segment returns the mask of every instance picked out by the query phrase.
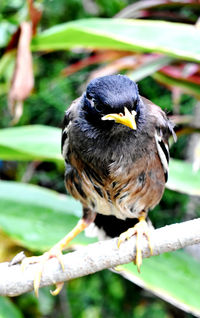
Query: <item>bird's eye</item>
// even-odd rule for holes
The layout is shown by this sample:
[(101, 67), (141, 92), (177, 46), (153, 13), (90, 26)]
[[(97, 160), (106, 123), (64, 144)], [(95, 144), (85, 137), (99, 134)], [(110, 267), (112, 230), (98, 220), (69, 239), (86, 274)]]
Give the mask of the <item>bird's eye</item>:
[(102, 111), (102, 108), (100, 104), (96, 104), (98, 105), (95, 105), (96, 110), (100, 112)]
[(106, 111), (106, 106), (102, 104), (97, 104), (96, 102), (95, 107), (95, 109), (99, 112), (105, 113)]
[(94, 98), (94, 96), (88, 92), (86, 92), (86, 97), (88, 100), (91, 106), (95, 108), (97, 112), (102, 113), (104, 114), (106, 111), (106, 106), (102, 103)]

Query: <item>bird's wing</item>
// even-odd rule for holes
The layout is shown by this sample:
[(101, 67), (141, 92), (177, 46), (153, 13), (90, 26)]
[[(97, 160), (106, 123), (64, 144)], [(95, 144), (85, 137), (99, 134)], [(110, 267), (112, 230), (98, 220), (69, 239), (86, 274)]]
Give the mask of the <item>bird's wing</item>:
[(158, 154), (164, 170), (165, 175), (165, 179), (166, 183), (168, 179), (168, 174), (169, 156), (170, 158), (169, 149), (169, 145), (168, 141), (170, 136), (172, 135), (175, 142), (176, 140), (176, 135), (174, 131), (174, 126), (172, 122), (168, 119), (165, 113), (161, 109), (161, 108), (154, 104), (146, 98), (142, 97), (142, 101), (146, 106), (151, 117), (152, 117), (155, 124), (155, 135), (154, 133)]
[(69, 130), (73, 119), (77, 117), (78, 109), (80, 101), (80, 98), (79, 98), (72, 102), (72, 103), (68, 109), (67, 110), (64, 117), (62, 130), (61, 147), (61, 151), (64, 159), (67, 164), (68, 162), (69, 143)]

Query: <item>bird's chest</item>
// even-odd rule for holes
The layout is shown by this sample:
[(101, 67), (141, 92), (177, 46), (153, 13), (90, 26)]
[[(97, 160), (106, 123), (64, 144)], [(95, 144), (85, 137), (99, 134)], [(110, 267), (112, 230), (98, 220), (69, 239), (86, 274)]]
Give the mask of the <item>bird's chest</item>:
[[(159, 201), (162, 195), (164, 187), (163, 171), (156, 151), (147, 147), (151, 144), (146, 137), (138, 143), (138, 139), (131, 138), (126, 136), (126, 138), (115, 139), (102, 145), (98, 140), (92, 143), (87, 141), (87, 146), (82, 144), (76, 154), (77, 162), (73, 159), (71, 163), (76, 169), (78, 177), (76, 177), (75, 186), (70, 192), (86, 206), (95, 212), (106, 215), (115, 215), (118, 219), (134, 218), (138, 218), (141, 211), (154, 207)], [(79, 187), (77, 187), (76, 183), (79, 183)]]
[(132, 162), (132, 165), (126, 166), (122, 164), (117, 166), (113, 164), (113, 165), (110, 169), (110, 174), (108, 179), (104, 181), (102, 186), (94, 182), (91, 183), (90, 192), (88, 196), (88, 203), (92, 209), (101, 214), (108, 215), (113, 215), (120, 219), (133, 218), (138, 218), (141, 212), (150, 210), (159, 202), (162, 196), (165, 184), (163, 170), (157, 155), (151, 156), (153, 157), (147, 155), (146, 158), (141, 161)]

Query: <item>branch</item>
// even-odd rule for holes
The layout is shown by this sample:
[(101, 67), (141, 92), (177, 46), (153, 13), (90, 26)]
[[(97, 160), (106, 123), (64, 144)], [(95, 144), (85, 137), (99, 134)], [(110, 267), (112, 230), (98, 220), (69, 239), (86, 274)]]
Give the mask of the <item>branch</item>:
[[(74, 252), (66, 254), (63, 257), (65, 271), (63, 272), (57, 259), (50, 259), (45, 263), (40, 286), (45, 286), (72, 279), (94, 273), (104, 269), (131, 262), (135, 257), (135, 237), (132, 238), (121, 244), (120, 248), (117, 248), (117, 238), (88, 245)], [(158, 255), (162, 253), (176, 250), (194, 244), (200, 243), (200, 218), (193, 220), (168, 226), (152, 231), (153, 255)], [(33, 281), (39, 264), (30, 264), (23, 273), (20, 264), (9, 266), (8, 262), (0, 264), (0, 295), (15, 296), (33, 290)], [(150, 253), (146, 239), (143, 239), (143, 258), (150, 257)]]

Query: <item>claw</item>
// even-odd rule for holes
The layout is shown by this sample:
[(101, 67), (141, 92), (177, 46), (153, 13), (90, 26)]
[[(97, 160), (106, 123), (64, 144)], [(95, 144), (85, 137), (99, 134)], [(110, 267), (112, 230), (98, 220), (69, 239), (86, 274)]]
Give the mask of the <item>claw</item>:
[(149, 249), (152, 256), (153, 254), (153, 249), (151, 239), (150, 231), (148, 225), (145, 220), (145, 217), (143, 216), (139, 218), (139, 222), (132, 228), (129, 229), (125, 232), (120, 235), (118, 241), (118, 247), (120, 247), (121, 243), (130, 238), (134, 235), (136, 235), (136, 257), (134, 261), (134, 262), (137, 267), (138, 272), (140, 273), (140, 268), (142, 264), (142, 241), (143, 235), (145, 235), (148, 241)]
[[(23, 272), (29, 264), (38, 263), (38, 267), (34, 281), (34, 290), (36, 297), (38, 297), (40, 284), (43, 268), (45, 264), (50, 258), (55, 257), (57, 258), (64, 272), (64, 265), (62, 256), (63, 256), (59, 248), (59, 246), (55, 246), (47, 252), (40, 256), (38, 256), (28, 257), (23, 260), (22, 259), (21, 267)], [(57, 287), (53, 294), (59, 289)], [(59, 292), (58, 290), (57, 295)], [(57, 283), (56, 286), (58, 285)]]
[[(30, 264), (34, 263), (38, 263), (38, 268), (34, 281), (34, 291), (36, 296), (38, 297), (39, 290), (44, 264), (51, 258), (56, 257), (58, 260), (61, 266), (63, 271), (65, 270), (63, 259), (63, 257), (62, 250), (66, 248), (71, 240), (88, 226), (92, 221), (91, 219), (91, 222), (87, 222), (83, 219), (82, 218), (70, 233), (69, 233), (60, 241), (47, 252), (40, 256), (36, 256), (30, 257), (23, 259), (21, 265), (22, 271), (24, 271), (26, 267)], [(58, 283), (56, 284), (56, 288), (54, 291), (50, 291), (52, 295), (57, 295), (61, 290), (64, 283)]]
[(123, 270), (121, 266), (119, 265), (114, 267), (113, 266), (113, 270), (117, 272), (121, 272)]
[(64, 282), (61, 282), (56, 284), (56, 289), (53, 291), (50, 290), (50, 293), (54, 296), (58, 295), (62, 289), (64, 284)]
[(34, 291), (37, 298), (38, 298), (39, 294), (39, 290), (41, 278), (44, 264), (45, 262), (43, 259), (39, 264), (39, 268), (36, 274), (34, 281)]
[(135, 234), (136, 234), (136, 230), (134, 226), (133, 228), (129, 228), (128, 230), (124, 232), (119, 236), (118, 243), (118, 248), (120, 247), (121, 243), (122, 243), (130, 238)]

